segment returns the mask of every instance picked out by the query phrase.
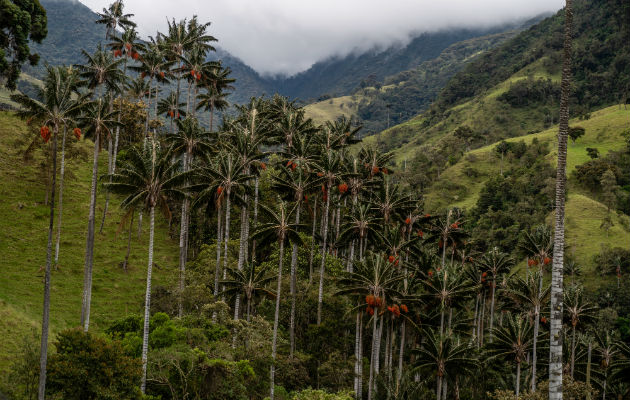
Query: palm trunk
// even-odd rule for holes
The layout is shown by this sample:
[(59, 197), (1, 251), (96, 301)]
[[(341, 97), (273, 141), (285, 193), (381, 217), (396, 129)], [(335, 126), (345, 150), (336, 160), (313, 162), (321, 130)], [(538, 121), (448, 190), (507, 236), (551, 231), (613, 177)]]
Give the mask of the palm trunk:
[(404, 318), (401, 324), (400, 344), (398, 364), (397, 379), (397, 387), (399, 387), (401, 381), (402, 375), (403, 366), (404, 350), (405, 343), (406, 327), (406, 321)]
[(58, 261), (59, 253), (62, 222), (63, 200), (63, 195), (65, 168), (65, 146), (67, 131), (67, 127), (68, 126), (64, 125), (64, 133), (62, 138), (61, 161), (60, 173), (59, 190), (59, 202), (57, 234), (55, 248), (55, 252), (54, 263), (56, 267), (58, 265)]
[(571, 379), (573, 380), (574, 375), (575, 355), (575, 346), (576, 332), (576, 328), (574, 325), (572, 328), (572, 332), (571, 353), (571, 364), (570, 369)]
[(442, 385), (443, 377), (439, 375), (438, 374), (437, 381), (437, 385), (436, 396), (437, 400), (441, 400), (442, 396)]
[(377, 333), (378, 311), (378, 307), (375, 307), (374, 310), (373, 321), (372, 344), (371, 354), (370, 361), (370, 367), (368, 387), (368, 400), (372, 400), (373, 398), (374, 368), (375, 370), (376, 352), (379, 350), (376, 348), (377, 344)]
[(559, 117), (556, 188), (556, 202), (554, 240), (551, 289), (550, 344), (549, 381), (549, 400), (561, 400), (563, 395), (562, 390), (562, 341), (563, 293), (563, 266), (565, 230), (564, 222), (565, 206), (566, 166), (569, 113), (569, 103), (571, 72), (572, 20), (573, 15), (572, 6), (572, 0), (566, 0), (565, 18), (564, 58), (561, 85), (561, 95)]
[(279, 318), (280, 303), (281, 295), (282, 273), (284, 250), (284, 240), (279, 240), (280, 251), (279, 256), (278, 275), (276, 299), (274, 322), (272, 345), (272, 361), (270, 369), (270, 400), (274, 400), (275, 370), (275, 365), (277, 346), (277, 338)]
[[(590, 386), (591, 370), (592, 345), (591, 341), (588, 342), (587, 359), (587, 363), (586, 372), (585, 383)], [(586, 400), (591, 400), (591, 390), (587, 391)]]
[[(259, 189), (259, 179), (257, 176), (255, 179), (254, 208), (254, 211), (252, 225), (253, 229), (255, 230), (257, 226), (258, 211)], [(253, 265), (255, 261), (256, 241), (255, 238), (252, 242), (251, 259)]]
[(318, 327), (321, 323), (323, 300), (323, 291), (324, 279), (325, 265), (327, 253), (327, 242), (328, 230), (329, 210), (331, 193), (330, 192), (330, 183), (327, 188), (326, 204), (323, 219), (323, 239), (322, 254), (322, 258), (320, 266), (320, 278), (318, 296), (317, 323)]
[[(181, 318), (183, 314), (183, 293), (185, 286), (185, 274), (187, 254), (188, 220), (188, 213), (189, 201), (188, 197), (185, 197), (182, 204), (180, 227), (179, 250), (179, 283), (178, 306), (178, 317)], [(183, 169), (184, 173), (188, 172), (190, 164), (192, 160), (192, 154), (188, 150), (183, 156)]]
[[(244, 196), (244, 204), (241, 210), (241, 223), (240, 230), (239, 253), (239, 257), (237, 267), (239, 271), (242, 271), (245, 261), (247, 258), (248, 236), (249, 216), (249, 199), (246, 193)], [(239, 320), (240, 304), (240, 293), (236, 294), (234, 309), (234, 320)], [(246, 173), (250, 173), (247, 170)]]
[[(216, 254), (216, 261), (214, 282), (214, 286), (213, 295), (215, 299), (218, 297), (219, 291), (219, 278), (221, 270), (221, 263), (220, 265), (221, 257), (221, 246), (223, 242), (221, 207), (219, 206), (217, 209), (217, 231)], [(216, 320), (216, 312), (213, 312), (212, 321), (215, 322)]]
[[(296, 301), (296, 287), (297, 283), (296, 281), (297, 271), (298, 247), (297, 243), (293, 243), (292, 251), (291, 264), (290, 290), (291, 292), (291, 303), (290, 326), (290, 357), (292, 357), (295, 349), (295, 323)], [(301, 207), (300, 203), (298, 203), (295, 220), (296, 227), (300, 222), (300, 213)]]
[(52, 166), (53, 170), (50, 203), (50, 211), (48, 235), (46, 258), (46, 263), (44, 285), (44, 292), (41, 341), (40, 354), (40, 367), (38, 393), (38, 400), (45, 400), (45, 390), (47, 371), (47, 362), (48, 342), (49, 328), (50, 300), (52, 252), (53, 229), (54, 223), (55, 193), (57, 158), (57, 143), (58, 127), (55, 123), (53, 137)]
[(135, 211), (132, 210), (131, 219), (129, 225), (128, 239), (128, 243), (125, 258), (123, 264), (123, 269), (126, 273), (127, 271), (128, 265), (128, 261), (130, 253), (131, 242), (132, 234), (133, 223)]
[[(225, 276), (228, 265), (228, 251), (230, 220), (230, 188), (228, 188), (226, 198), (225, 216), (224, 235), (224, 251), (223, 270), (223, 274), (225, 278)], [(222, 301), (225, 301), (225, 296), (223, 293), (222, 297)], [(224, 288), (222, 288), (222, 292), (224, 292)]]
[(355, 372), (354, 381), (354, 390), (356, 399), (360, 399), (359, 395), (359, 391), (358, 387), (360, 383), (359, 367), (360, 361), (359, 354), (360, 338), (361, 322), (360, 324), (361, 311), (359, 310), (356, 315), (355, 330), (355, 359), (354, 374)]
[(151, 289), (151, 281), (153, 262), (154, 225), (155, 208), (152, 206), (150, 209), (150, 225), (149, 248), (148, 261), (147, 278), (145, 300), (143, 335), (142, 356), (142, 375), (141, 390), (143, 394), (145, 393), (147, 376), (147, 357), (148, 349), (149, 329), (150, 311)]
[(363, 385), (363, 323), (362, 325), (363, 314), (360, 314), (359, 331), (359, 350), (358, 354), (359, 364), (359, 377), (358, 384), (357, 399), (363, 399), (362, 393)]
[(313, 261), (315, 245), (315, 236), (317, 225), (317, 202), (319, 198), (315, 197), (314, 208), (313, 206), (312, 237), (311, 235), (312, 240), (309, 258), (309, 287), (312, 282), (313, 272)]
[(521, 363), (519, 362), (517, 363), (516, 382), (515, 392), (517, 399), (520, 393), (520, 381)]
[(532, 353), (532, 368), (531, 389), (532, 393), (536, 391), (537, 371), (536, 373), (537, 367), (537, 340), (539, 331), (540, 313), (540, 306), (536, 304), (534, 314), (535, 321), (534, 322), (534, 333)]
[(495, 287), (496, 277), (493, 277), (491, 293), (491, 303), (490, 314), (489, 341), (492, 342), (493, 340), (493, 326), (494, 316), (495, 294)]
[(95, 133), (93, 166), (90, 203), (88, 222), (88, 229), (86, 243), (86, 249), (84, 267), (84, 283), (82, 303), (81, 323), (86, 333), (89, 328), (89, 323), (91, 300), (92, 276), (95, 227), (96, 192), (98, 169), (98, 162), (100, 139), (100, 130), (98, 127)]

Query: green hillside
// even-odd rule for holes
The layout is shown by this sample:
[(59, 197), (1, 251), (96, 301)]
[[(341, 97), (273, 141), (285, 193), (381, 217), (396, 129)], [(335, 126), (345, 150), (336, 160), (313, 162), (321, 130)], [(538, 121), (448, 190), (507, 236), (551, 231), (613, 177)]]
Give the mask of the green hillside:
[(334, 120), (341, 116), (352, 117), (356, 117), (358, 104), (362, 96), (353, 95), (351, 96), (343, 96), (324, 100), (307, 105), (304, 108), (307, 116), (313, 119), (316, 123), (320, 124), (330, 120)]
[[(23, 153), (33, 137), (38, 137), (39, 133), (9, 112), (0, 112), (0, 229), (3, 238), (0, 242), (2, 277), (0, 281), (0, 333), (4, 339), (0, 343), (0, 375), (4, 375), (23, 340), (35, 327), (41, 328), (44, 266), (45, 262), (49, 207), (43, 204), (45, 194), (44, 175), (41, 170), (44, 154), (44, 145), (37, 147), (29, 160), (24, 160)], [(74, 156), (66, 166), (63, 223), (59, 269), (52, 271), (51, 286), (51, 338), (62, 329), (78, 325), (80, 316), (85, 245), (91, 173), (92, 142), (82, 140), (68, 151)], [(138, 314), (143, 306), (145, 287), (148, 237), (146, 222), (141, 239), (133, 234), (129, 270), (126, 274), (120, 266), (125, 254), (127, 242), (126, 230), (116, 235), (122, 215), (118, 206), (118, 199), (112, 198), (109, 215), (102, 235), (96, 235), (91, 326), (98, 331), (114, 319), (132, 313)], [(177, 256), (177, 241), (169, 238), (165, 220), (158, 219), (156, 234), (155, 252), (154, 285), (167, 285), (176, 274)], [(98, 222), (102, 215), (104, 200), (102, 195), (98, 197), (97, 210)], [(107, 155), (105, 151), (101, 155), (103, 174), (106, 167)], [(70, 134), (69, 142), (76, 142)]]
[[(521, 161), (507, 155), (502, 163), (495, 144), (470, 151), (455, 164), (446, 169), (440, 176), (427, 190), (425, 198), (426, 209), (433, 212), (449, 207), (457, 207), (470, 210), (476, 206), (481, 190), (489, 180), (500, 175), (502, 168), (504, 172), (520, 166)], [(569, 184), (566, 217), (567, 241), (577, 261), (586, 268), (587, 273), (595, 269), (593, 256), (601, 251), (603, 245), (627, 248), (630, 228), (628, 215), (612, 213), (613, 227), (607, 232), (600, 226), (607, 212), (605, 205), (591, 198), (591, 194), (580, 187), (574, 179), (569, 179)], [(602, 157), (611, 151), (618, 151), (624, 149), (627, 140), (623, 135), (627, 130), (630, 111), (615, 105), (593, 113), (589, 120), (572, 120), (570, 124), (585, 127), (585, 135), (575, 143), (569, 142), (567, 160), (567, 175), (571, 177), (577, 166), (590, 160), (585, 149), (589, 147), (596, 147)], [(506, 143), (516, 143), (523, 142), (529, 146), (535, 141), (547, 144), (551, 152), (545, 156), (545, 161), (555, 167), (557, 142), (557, 125), (542, 132), (509, 139)], [(549, 215), (547, 222), (553, 226), (553, 221)]]

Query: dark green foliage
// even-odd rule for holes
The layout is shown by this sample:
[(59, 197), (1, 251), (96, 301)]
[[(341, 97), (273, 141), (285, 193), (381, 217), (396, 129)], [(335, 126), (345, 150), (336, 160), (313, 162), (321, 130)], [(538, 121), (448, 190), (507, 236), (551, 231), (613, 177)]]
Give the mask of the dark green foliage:
[[(510, 31), (466, 40), (453, 44), (444, 50), (438, 57), (424, 62), (413, 68), (385, 78), (384, 85), (395, 85), (382, 91), (357, 91), (367, 97), (359, 104), (358, 113), (366, 133), (376, 133), (386, 128), (389, 113), (389, 126), (397, 125), (426, 110), (437, 96), (442, 88), (453, 75), (462, 69), (480, 53), (497, 46), (515, 35), (516, 31)], [(361, 87), (376, 85), (363, 80)]]
[(551, 105), (559, 101), (560, 89), (559, 84), (555, 83), (550, 79), (535, 79), (528, 77), (527, 79), (521, 80), (511, 84), (508, 90), (499, 96), (498, 99), (507, 103), (514, 107), (526, 107), (532, 105), (543, 104), (547, 104)]
[(59, 334), (55, 343), (57, 352), (49, 357), (47, 392), (54, 398), (61, 398), (71, 400), (109, 399), (140, 399), (140, 393), (139, 389), (141, 372), (141, 366), (139, 360), (130, 358), (125, 354), (121, 345), (116, 341), (111, 341), (77, 329), (63, 331)]
[(590, 148), (586, 148), (587, 153), (591, 159), (595, 159), (599, 157), (599, 150), (596, 148), (592, 148), (588, 147)]
[(9, 90), (15, 90), (17, 81), (19, 77), (22, 65), (28, 60), (31, 65), (36, 65), (40, 57), (30, 51), (29, 40), (39, 43), (47, 36), (47, 21), (46, 12), (38, 0), (0, 0), (0, 80)]
[[(630, 57), (630, 32), (627, 28), (627, 22), (630, 18), (630, 8), (624, 0), (606, 0), (592, 1), (580, 0), (574, 2), (574, 28), (572, 76), (572, 115), (581, 115), (593, 107), (620, 102), (628, 97), (630, 81), (630, 64), (625, 61)], [(445, 111), (453, 105), (458, 104), (504, 81), (516, 72), (540, 59), (545, 58), (544, 66), (550, 74), (558, 74), (563, 40), (564, 14), (562, 9), (554, 16), (545, 20), (520, 34), (497, 49), (486, 53), (469, 64), (465, 69), (450, 80), (430, 110), (429, 117), (432, 122), (437, 122)], [(539, 98), (545, 91), (534, 90), (532, 94)], [(517, 103), (524, 102), (509, 95)], [(524, 88), (514, 85), (521, 93)], [(548, 86), (541, 81), (542, 86)]]
[[(476, 206), (472, 211), (473, 227), (472, 231), (474, 239), (485, 248), (497, 244), (503, 251), (510, 252), (516, 248), (519, 233), (543, 222), (548, 212), (552, 199), (552, 191), (549, 186), (555, 176), (555, 170), (544, 160), (544, 156), (549, 153), (548, 144), (535, 141), (528, 147), (524, 142), (511, 143), (507, 158), (511, 161), (512, 168), (503, 172), (505, 176), (495, 176), (487, 181), (481, 191)], [(517, 151), (515, 155), (511, 150)], [(527, 149), (521, 153), (523, 148)]]

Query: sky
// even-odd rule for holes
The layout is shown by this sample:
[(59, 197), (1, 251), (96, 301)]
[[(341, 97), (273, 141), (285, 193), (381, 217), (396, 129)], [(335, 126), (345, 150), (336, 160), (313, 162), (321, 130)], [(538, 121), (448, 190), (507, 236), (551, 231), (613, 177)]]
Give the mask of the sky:
[[(416, 34), (451, 28), (489, 26), (535, 16), (545, 12), (554, 12), (562, 8), (565, 0), (125, 0), (125, 13), (134, 13), (140, 35), (155, 35), (156, 31), (166, 31), (166, 17), (178, 19), (197, 15), (201, 22), (212, 22), (210, 33), (218, 39), (218, 45), (240, 59), (263, 75), (285, 74), (290, 75), (307, 69), (314, 63), (333, 56), (342, 56), (375, 48), (386, 48), (393, 45), (404, 45)], [(80, 0), (94, 11), (100, 11), (113, 0)]]

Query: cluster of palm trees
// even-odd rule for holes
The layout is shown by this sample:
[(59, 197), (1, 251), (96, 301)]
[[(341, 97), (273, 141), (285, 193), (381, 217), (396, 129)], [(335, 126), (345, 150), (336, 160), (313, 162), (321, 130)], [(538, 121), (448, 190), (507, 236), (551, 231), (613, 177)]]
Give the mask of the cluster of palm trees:
[[(216, 299), (231, 304), (235, 321), (243, 317), (249, 321), (255, 307), (256, 294), (264, 293), (275, 298), (269, 393), (273, 400), (283, 274), (288, 269), (291, 304), (289, 327), (289, 355), (296, 353), (295, 326), (298, 268), (303, 268), (310, 284), (318, 284), (316, 325), (322, 324), (325, 287), (351, 299), (355, 328), (354, 389), (357, 399), (373, 399), (384, 386), (394, 397), (403, 392), (403, 371), (414, 381), (428, 383), (439, 399), (458, 398), (464, 381), (474, 379), (479, 362), (502, 369), (507, 363), (514, 366), (513, 385), (517, 397), (524, 377), (536, 391), (538, 357), (550, 341), (541, 337), (549, 316), (550, 288), (543, 283), (542, 269), (557, 258), (558, 245), (553, 243), (551, 232), (541, 227), (522, 241), (532, 273), (516, 274), (514, 260), (497, 249), (478, 249), (467, 237), (464, 215), (455, 209), (440, 215), (424, 214), (421, 199), (398, 181), (391, 167), (393, 156), (369, 147), (357, 148), (359, 125), (344, 117), (318, 126), (294, 103), (283, 97), (257, 98), (236, 108), (232, 117), (224, 117), (220, 129), (215, 129), (214, 113), (227, 107), (226, 95), (231, 86), (230, 70), (207, 58), (215, 38), (207, 34), (208, 26), (196, 19), (168, 22), (168, 32), (141, 43), (128, 14), (123, 14), (123, 3), (118, 0), (102, 13), (99, 22), (107, 25), (106, 46), (85, 54), (86, 63), (69, 68), (50, 66), (39, 101), (19, 94), (13, 98), (22, 105), (21, 115), (41, 124), (44, 141), (52, 129), (53, 178), (45, 282), (39, 396), (43, 400), (45, 391), (50, 281), (55, 204), (58, 135), (63, 131), (62, 140), (57, 242), (54, 261), (58, 263), (66, 132), (90, 135), (95, 145), (85, 257), (81, 325), (89, 329), (100, 146), (106, 143), (109, 156), (104, 186), (108, 190), (100, 230), (104, 228), (110, 193), (120, 194), (127, 218), (149, 216), (149, 241), (142, 355), (142, 392), (146, 387), (154, 227), (156, 210), (171, 220), (174, 208), (180, 213), (178, 315), (182, 316), (190, 238), (189, 229), (192, 211), (203, 211), (202, 223), (211, 224), (216, 237), (215, 281), (207, 283)], [(593, 377), (601, 386), (628, 370), (626, 346), (617, 343), (608, 335), (583, 336), (585, 324), (593, 311), (578, 286), (570, 286), (564, 297), (566, 324), (553, 340), (570, 335), (569, 369), (571, 376), (583, 373), (584, 348), (588, 348), (586, 380), (590, 380), (592, 351), (600, 362)], [(117, 160), (121, 136), (128, 127), (122, 122), (125, 100), (141, 101), (146, 113), (131, 117), (144, 119), (143, 138), (127, 149), (124, 163)], [(232, 257), (229, 247), (232, 227), (238, 228), (238, 257)], [(277, 278), (269, 274), (270, 267), (263, 263), (272, 253), (278, 255)], [(327, 269), (334, 258), (346, 267), (340, 276), (332, 276)], [(311, 250), (308, 262), (297, 262), (301, 245)], [(364, 378), (363, 359), (369, 358), (369, 373)], [(208, 112), (207, 126), (200, 118), (200, 112)], [(285, 269), (285, 252), (290, 252), (290, 265)]]

